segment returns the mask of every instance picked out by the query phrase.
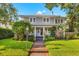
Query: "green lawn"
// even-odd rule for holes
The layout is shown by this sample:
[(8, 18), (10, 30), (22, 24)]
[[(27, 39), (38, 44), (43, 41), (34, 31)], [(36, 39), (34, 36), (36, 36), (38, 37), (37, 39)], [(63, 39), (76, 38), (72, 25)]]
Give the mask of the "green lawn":
[(79, 40), (57, 40), (55, 41), (49, 41), (45, 42), (46, 47), (48, 48), (49, 54), (51, 56), (79, 56)]
[[(10, 39), (2, 39), (4, 40), (0, 40), (0, 56), (27, 56), (28, 54), (28, 52), (32, 45), (32, 42), (22, 41), (18, 41)], [(28, 43), (28, 47), (27, 45)]]

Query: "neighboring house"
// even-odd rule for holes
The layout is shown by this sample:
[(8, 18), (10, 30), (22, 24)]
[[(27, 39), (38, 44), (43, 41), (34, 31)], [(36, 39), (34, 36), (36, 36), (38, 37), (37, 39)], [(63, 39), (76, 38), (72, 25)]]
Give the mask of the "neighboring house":
[(5, 28), (12, 29), (12, 27), (9, 23), (8, 21), (6, 25), (0, 22), (0, 28)]
[(47, 30), (53, 26), (56, 26), (60, 24), (65, 24), (66, 19), (67, 18), (58, 16), (46, 15), (25, 15), (27, 16), (23, 15), (20, 15), (19, 18), (20, 20), (29, 21), (31, 23), (34, 30), (33, 31), (34, 36), (37, 37), (37, 36), (42, 37), (43, 37), (44, 39), (45, 35), (50, 35), (50, 32)]

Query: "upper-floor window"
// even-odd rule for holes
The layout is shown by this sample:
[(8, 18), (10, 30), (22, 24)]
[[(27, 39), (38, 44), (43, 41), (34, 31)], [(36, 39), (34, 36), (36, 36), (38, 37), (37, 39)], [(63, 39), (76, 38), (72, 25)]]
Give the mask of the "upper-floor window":
[(47, 18), (47, 22), (49, 22), (49, 18)]
[(35, 22), (36, 19), (34, 18), (30, 18), (30, 22)]
[(33, 22), (35, 22), (35, 18), (33, 18)]
[(46, 19), (44, 17), (44, 22), (46, 22)]
[(49, 22), (49, 18), (44, 18), (44, 20), (43, 18), (44, 22)]
[(32, 18), (30, 18), (30, 22), (32, 22)]

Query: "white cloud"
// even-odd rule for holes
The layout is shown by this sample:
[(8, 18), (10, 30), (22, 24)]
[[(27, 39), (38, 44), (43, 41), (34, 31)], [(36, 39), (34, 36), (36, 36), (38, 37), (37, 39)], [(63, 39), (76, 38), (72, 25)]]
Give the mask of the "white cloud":
[(39, 10), (36, 14), (38, 15), (38, 14), (42, 15), (40, 14), (44, 14), (40, 11)]
[(47, 11), (43, 10), (41, 11), (39, 11), (35, 14), (40, 15), (41, 15), (45, 13)]
[(43, 10), (42, 12), (45, 13), (47, 11)]

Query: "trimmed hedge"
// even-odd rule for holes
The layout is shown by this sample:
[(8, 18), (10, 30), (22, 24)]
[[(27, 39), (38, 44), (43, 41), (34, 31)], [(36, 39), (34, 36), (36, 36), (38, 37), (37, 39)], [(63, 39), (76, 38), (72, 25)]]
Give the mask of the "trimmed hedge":
[(15, 34), (11, 31), (13, 30), (7, 29), (0, 28), (0, 39), (9, 38), (13, 37), (14, 35)]

